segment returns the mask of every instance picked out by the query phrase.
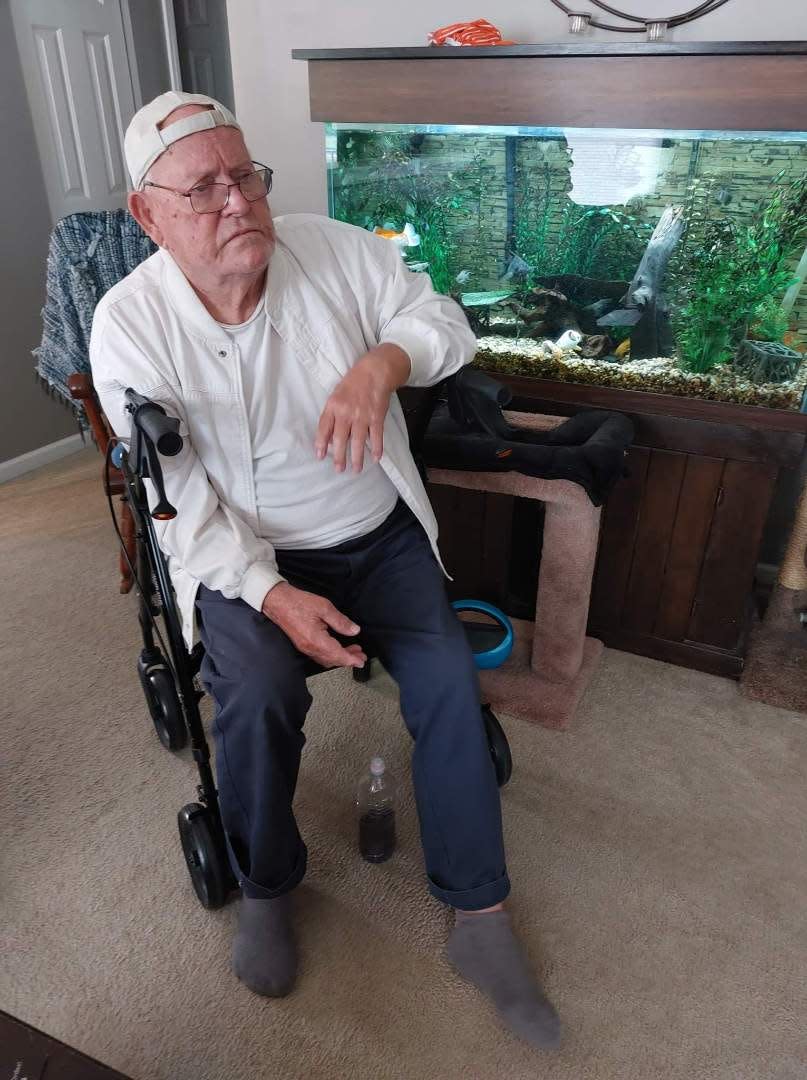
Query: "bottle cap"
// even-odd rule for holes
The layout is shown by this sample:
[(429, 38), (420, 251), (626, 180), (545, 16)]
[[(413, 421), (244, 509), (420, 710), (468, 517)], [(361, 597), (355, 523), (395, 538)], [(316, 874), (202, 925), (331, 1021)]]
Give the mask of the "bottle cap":
[(372, 775), (377, 777), (383, 775), (385, 771), (385, 764), (382, 758), (378, 756), (372, 758), (370, 765), (370, 771)]

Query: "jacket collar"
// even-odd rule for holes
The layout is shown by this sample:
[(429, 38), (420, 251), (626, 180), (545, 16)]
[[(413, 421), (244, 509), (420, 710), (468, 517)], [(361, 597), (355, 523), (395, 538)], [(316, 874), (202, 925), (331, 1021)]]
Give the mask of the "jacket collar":
[[(181, 320), (186, 330), (214, 346), (226, 345), (228, 340), (227, 334), (209, 312), (174, 259), (166, 249), (160, 249), (163, 282), (169, 302)], [(267, 272), (267, 286), (263, 296), (267, 313), (278, 332), (286, 339), (298, 337), (299, 327), (290, 332), (299, 312), (297, 304), (287, 305), (284, 300), (289, 272), (289, 257), (280, 244), (276, 244)]]
[[(286, 246), (278, 238), (267, 271), (267, 287), (263, 293), (267, 315), (281, 339), (292, 349), (295, 356), (323, 386), (330, 390), (343, 375), (322, 345), (322, 331), (334, 319), (335, 313), (320, 291), (310, 281)], [(163, 267), (162, 280), (168, 300), (188, 333), (202, 339), (209, 350), (218, 352), (229, 347), (230, 340), (226, 332), (208, 311), (168, 251), (160, 249)]]

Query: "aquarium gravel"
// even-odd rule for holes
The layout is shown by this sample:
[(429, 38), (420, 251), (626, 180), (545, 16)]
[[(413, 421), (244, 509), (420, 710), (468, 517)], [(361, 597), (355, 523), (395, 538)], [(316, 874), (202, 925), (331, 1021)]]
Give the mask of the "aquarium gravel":
[(707, 374), (695, 374), (681, 370), (674, 359), (664, 357), (621, 362), (583, 358), (573, 354), (552, 358), (543, 355), (539, 342), (496, 335), (479, 337), (475, 365), (491, 372), (640, 391), (645, 391), (772, 408), (799, 409), (807, 383), (807, 358), (802, 364), (796, 377), (786, 382), (755, 385), (728, 366), (715, 368)]

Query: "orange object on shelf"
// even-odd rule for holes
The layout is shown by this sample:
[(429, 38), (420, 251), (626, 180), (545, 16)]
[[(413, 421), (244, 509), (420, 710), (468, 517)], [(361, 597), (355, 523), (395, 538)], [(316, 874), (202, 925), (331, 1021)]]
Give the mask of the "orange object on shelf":
[(482, 46), (509, 45), (517, 44), (513, 41), (504, 40), (499, 30), (485, 19), (478, 19), (471, 22), (459, 22), (437, 29), (428, 35), (428, 43), (439, 46), (448, 45)]

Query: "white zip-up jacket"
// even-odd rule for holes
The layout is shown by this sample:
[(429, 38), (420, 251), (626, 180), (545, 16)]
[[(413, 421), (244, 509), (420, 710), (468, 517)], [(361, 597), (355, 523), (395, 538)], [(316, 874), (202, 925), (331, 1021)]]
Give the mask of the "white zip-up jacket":
[[(157, 402), (179, 420), (184, 446), (178, 456), (161, 459), (167, 498), (178, 509), (174, 520), (154, 523), (161, 548), (166, 554), (188, 648), (196, 642), (195, 597), (200, 582), (230, 598), (241, 598), (260, 612), (265, 595), (281, 579), (271, 543), (259, 535), (251, 442), (237, 345), (210, 315), (169, 253), (161, 248), (105, 294), (96, 308), (90, 342), (90, 359), (95, 389), (113, 430), (122, 440), (130, 437), (130, 416), (125, 410), (124, 392), (129, 387)], [(267, 271), (266, 312), (277, 332), (300, 363), (330, 394), (361, 355), (380, 343), (395, 343), (410, 356), (409, 386), (431, 386), (473, 360), (477, 342), (458, 304), (434, 291), (428, 276), (407, 270), (395, 243), (358, 228), (318, 215), (298, 214), (275, 219), (276, 246)], [(442, 567), (437, 544), (437, 523), (409, 448), (406, 425), (398, 398), (394, 395), (385, 422), (382, 467), (422, 525)], [(156, 501), (153, 486), (146, 482), (151, 507)]]

